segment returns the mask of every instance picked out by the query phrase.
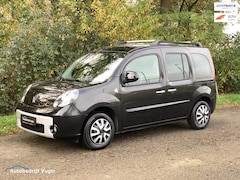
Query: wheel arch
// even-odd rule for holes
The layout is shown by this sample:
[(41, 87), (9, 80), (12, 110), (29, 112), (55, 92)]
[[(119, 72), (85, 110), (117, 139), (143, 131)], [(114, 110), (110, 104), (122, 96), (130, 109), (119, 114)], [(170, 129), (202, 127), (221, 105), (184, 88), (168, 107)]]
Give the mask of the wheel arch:
[(198, 96), (200, 97), (196, 98), (192, 105), (191, 110), (189, 113), (189, 117), (196, 103), (200, 101), (205, 101), (207, 104), (208, 102), (208, 104), (211, 109), (211, 113), (213, 113), (215, 106), (210, 97), (208, 94), (204, 94), (206, 95)]
[(211, 113), (213, 113), (215, 109), (216, 103), (216, 94), (215, 89), (214, 89), (211, 87), (204, 85), (203, 85), (198, 88), (197, 88), (192, 97), (191, 111), (188, 113), (191, 114), (191, 113), (193, 109), (193, 108), (197, 102), (201, 101), (205, 101), (209, 106), (211, 110)]
[(110, 107), (102, 106), (103, 107), (98, 107), (94, 109), (91, 110), (88, 114), (85, 119), (82, 127), (81, 132), (83, 132), (85, 126), (88, 120), (93, 114), (100, 113), (104, 113), (108, 115), (113, 121), (115, 127), (115, 131), (116, 133), (119, 129), (119, 119), (116, 112), (111, 108)]

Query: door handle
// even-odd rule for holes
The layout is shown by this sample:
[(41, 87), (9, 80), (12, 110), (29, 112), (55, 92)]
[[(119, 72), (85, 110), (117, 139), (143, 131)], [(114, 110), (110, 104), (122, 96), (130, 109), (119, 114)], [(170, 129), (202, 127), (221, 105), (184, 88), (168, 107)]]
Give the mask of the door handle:
[(176, 89), (168, 89), (168, 92), (176, 92), (178, 90)]
[(155, 92), (158, 94), (163, 94), (167, 91), (163, 90), (160, 90)]

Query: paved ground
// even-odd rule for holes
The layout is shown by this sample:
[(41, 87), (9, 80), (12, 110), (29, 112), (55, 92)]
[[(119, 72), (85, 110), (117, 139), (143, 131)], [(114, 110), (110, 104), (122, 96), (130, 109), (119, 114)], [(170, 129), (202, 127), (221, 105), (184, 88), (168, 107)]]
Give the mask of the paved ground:
[(88, 179), (94, 180), (123, 179), (129, 179), (133, 180), (144, 179), (163, 179), (192, 180), (199, 179), (236, 180), (240, 179), (240, 107), (231, 107), (227, 108), (218, 109), (212, 116), (211, 122), (206, 129), (198, 131), (189, 129), (186, 122), (180, 122), (174, 125), (159, 127), (136, 132), (128, 133), (116, 136), (112, 144), (104, 150), (96, 151), (89, 151), (69, 141), (48, 139), (24, 132), (18, 134), (0, 137), (0, 179), (43, 179), (47, 178), (56, 179), (79, 179), (83, 180)]

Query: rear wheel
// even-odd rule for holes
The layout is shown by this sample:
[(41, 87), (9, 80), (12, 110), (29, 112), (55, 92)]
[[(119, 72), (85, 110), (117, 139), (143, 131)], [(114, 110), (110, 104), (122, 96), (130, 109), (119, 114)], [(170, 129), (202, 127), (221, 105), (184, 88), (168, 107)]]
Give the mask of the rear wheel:
[(95, 113), (97, 114), (93, 114), (88, 120), (84, 128), (83, 135), (83, 142), (86, 147), (93, 150), (102, 149), (109, 145), (112, 140), (114, 136), (115, 130), (114, 124), (112, 120), (107, 114), (103, 113)]
[(200, 101), (195, 104), (191, 113), (191, 115), (189, 119), (188, 118), (188, 123), (191, 128), (196, 129), (204, 129), (208, 124), (210, 120), (211, 111), (210, 107), (208, 103), (204, 101)]

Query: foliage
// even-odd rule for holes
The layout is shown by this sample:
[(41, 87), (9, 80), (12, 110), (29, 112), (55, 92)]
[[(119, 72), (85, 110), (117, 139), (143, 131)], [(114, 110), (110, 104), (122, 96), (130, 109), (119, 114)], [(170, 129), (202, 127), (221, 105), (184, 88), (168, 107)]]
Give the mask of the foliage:
[[(213, 23), (213, 15), (212, 11), (213, 5), (206, 0), (200, 2), (195, 0), (185, 0), (171, 1), (168, 13), (161, 14), (159, 8), (159, 1), (155, 0), (138, 0), (136, 4), (128, 0), (88, 0), (84, 1), (66, 0), (28, 0), (24, 1), (16, 0), (0, 0), (0, 26), (4, 28), (0, 28), (0, 87), (1, 92), (0, 101), (0, 114), (4, 114), (13, 112), (21, 96), (23, 91), (30, 83), (56, 77), (70, 62), (82, 55), (94, 49), (113, 44), (120, 40), (147, 39), (158, 39), (172, 41), (199, 41), (205, 46), (209, 48), (213, 54), (220, 90), (230, 92), (239, 92), (239, 62), (239, 55), (235, 51), (240, 52), (236, 42), (231, 44), (231, 46), (222, 46), (225, 44), (229, 44), (222, 32), (223, 25), (218, 23)], [(232, 70), (228, 71), (224, 69), (227, 65)], [(230, 62), (235, 62), (232, 68)]]
[(214, 49), (215, 45), (220, 42), (224, 40), (224, 35), (221, 30), (222, 29), (222, 25), (220, 24), (216, 24), (212, 23), (212, 18), (213, 14), (209, 11), (207, 11), (203, 14), (200, 14), (191, 12), (187, 12), (168, 14), (164, 14), (160, 16), (161, 27), (157, 29), (154, 30), (156, 30), (155, 34), (159, 35), (162, 39), (166, 39), (170, 41), (199, 41), (205, 46)]
[(78, 52), (74, 52), (75, 48), (74, 44), (75, 42), (75, 36), (72, 30), (67, 25), (65, 21), (61, 19), (54, 23), (50, 14), (46, 12), (40, 12), (39, 14), (35, 12), (35, 14), (29, 14), (25, 19), (21, 13), (16, 19), (21, 19), (17, 24), (12, 27), (18, 29), (10, 33), (14, 34), (8, 40), (5, 46), (0, 49), (0, 80), (1, 82), (0, 87), (1, 91), (0, 102), (0, 114), (8, 113), (13, 111), (21, 95), (24, 88), (29, 84), (35, 81), (38, 81), (56, 76), (56, 72), (61, 72), (69, 61), (76, 58), (79, 55)]
[[(99, 34), (99, 38), (107, 44), (111, 44), (115, 43), (120, 40), (143, 39), (147, 39), (152, 38), (152, 30), (158, 26), (156, 22), (156, 18), (148, 14), (152, 13), (150, 11), (151, 1), (144, 1), (137, 4), (129, 4), (125, 2), (121, 1), (116, 1), (108, 0), (103, 3), (95, 0), (91, 6), (94, 10), (94, 14), (93, 14), (95, 18), (93, 22), (92, 29), (96, 30), (96, 33)], [(117, 8), (111, 8), (113, 7), (119, 7)]]
[(156, 11), (163, 14), (164, 13), (173, 13), (174, 11), (181, 12), (190, 12), (201, 13), (207, 10), (213, 11), (213, 3), (217, 1), (215, 0), (153, 0), (153, 3), (152, 3), (154, 11)]
[(218, 84), (220, 92), (229, 93), (239, 93), (240, 91), (240, 45), (239, 47), (240, 41), (240, 34), (232, 36), (232, 41), (228, 41), (230, 40), (228, 38), (224, 43), (220, 44), (214, 53), (214, 59), (215, 65)]

